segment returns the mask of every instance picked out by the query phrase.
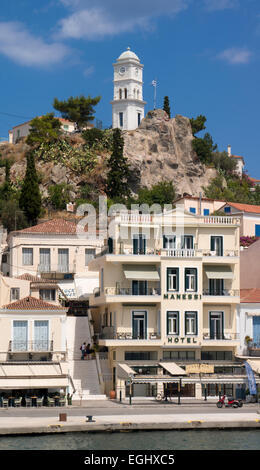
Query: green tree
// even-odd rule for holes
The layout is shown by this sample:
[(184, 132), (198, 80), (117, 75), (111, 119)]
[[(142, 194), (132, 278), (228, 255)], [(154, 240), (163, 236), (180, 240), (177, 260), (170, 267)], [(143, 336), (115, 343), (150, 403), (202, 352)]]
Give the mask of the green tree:
[(70, 194), (71, 186), (65, 183), (60, 183), (62, 184), (51, 185), (48, 190), (50, 196), (50, 200), (53, 207), (58, 210), (62, 210), (66, 208), (66, 204), (70, 202)]
[(165, 204), (172, 204), (176, 196), (175, 189), (172, 183), (167, 181), (162, 181), (149, 188), (151, 189), (145, 188), (141, 188), (138, 193), (137, 203), (141, 205), (142, 204), (146, 204), (150, 205), (155, 204), (159, 204), (162, 206)]
[(124, 146), (124, 142), (121, 130), (116, 127), (113, 131), (113, 135), (112, 152), (110, 157), (108, 161), (107, 188), (107, 194), (111, 199), (120, 198), (124, 198), (128, 197), (130, 193), (129, 186), (130, 173), (129, 166), (127, 159), (123, 154)]
[(27, 227), (27, 221), (25, 216), (23, 212), (19, 207), (18, 201), (14, 200), (8, 200), (10, 201), (6, 201), (1, 211), (1, 220), (4, 227), (6, 228), (8, 232), (15, 230), (20, 230), (26, 227)]
[(0, 198), (5, 201), (9, 200), (10, 199), (15, 196), (14, 195), (15, 191), (14, 192), (13, 186), (10, 179), (10, 170), (13, 162), (9, 159), (5, 158), (7, 159), (2, 160), (0, 164), (0, 166), (4, 166), (5, 168), (5, 180), (3, 184), (1, 185), (0, 190)]
[(207, 120), (205, 116), (201, 115), (200, 115), (196, 117), (198, 118), (191, 118), (190, 121), (192, 129), (192, 134), (194, 135), (201, 131), (202, 130), (206, 129), (205, 125), (204, 125), (206, 121)]
[(55, 118), (53, 113), (47, 113), (46, 115), (41, 117), (37, 117), (32, 120), (30, 124), (30, 131), (26, 141), (27, 144), (33, 146), (38, 146), (44, 142), (50, 144), (56, 141), (59, 137), (61, 133), (61, 124), (59, 119)]
[(39, 186), (38, 177), (35, 166), (34, 153), (31, 151), (27, 153), (27, 165), (26, 172), (21, 191), (19, 202), (20, 209), (23, 210), (29, 224), (32, 225), (36, 224), (41, 211), (41, 196)]
[(82, 96), (71, 97), (67, 100), (63, 101), (59, 101), (56, 97), (54, 100), (53, 105), (54, 109), (58, 110), (61, 114), (63, 118), (67, 119), (72, 122), (75, 122), (79, 130), (82, 131), (83, 128), (87, 126), (88, 123), (94, 119), (94, 115), (95, 111), (94, 107), (98, 104), (101, 98), (100, 96), (93, 98), (89, 96), (88, 97)]
[(163, 110), (168, 114), (169, 118), (171, 118), (171, 114), (170, 105), (169, 98), (170, 97), (166, 96), (164, 98)]

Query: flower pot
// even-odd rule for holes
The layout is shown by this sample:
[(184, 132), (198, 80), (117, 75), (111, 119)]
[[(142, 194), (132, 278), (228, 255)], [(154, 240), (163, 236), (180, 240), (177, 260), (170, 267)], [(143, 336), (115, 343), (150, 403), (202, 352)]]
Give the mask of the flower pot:
[(109, 395), (110, 399), (115, 399), (116, 397), (116, 393), (113, 389), (112, 391), (110, 391)]

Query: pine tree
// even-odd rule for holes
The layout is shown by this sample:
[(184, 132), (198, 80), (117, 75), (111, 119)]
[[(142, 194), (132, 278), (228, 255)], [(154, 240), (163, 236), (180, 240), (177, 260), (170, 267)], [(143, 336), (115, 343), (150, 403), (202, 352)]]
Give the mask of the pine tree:
[(112, 152), (108, 162), (107, 188), (107, 195), (112, 199), (119, 198), (117, 199), (128, 197), (130, 192), (129, 189), (129, 184), (128, 184), (130, 176), (129, 164), (123, 154), (124, 142), (120, 128), (113, 129), (113, 137)]
[(100, 102), (101, 97), (99, 96), (92, 98), (90, 96), (86, 97), (82, 95), (81, 96), (71, 97), (67, 100), (63, 101), (59, 101), (56, 97), (53, 103), (53, 107), (61, 113), (62, 117), (76, 123), (79, 130), (82, 131), (87, 125), (90, 121), (94, 120), (94, 116), (95, 111), (94, 107)]
[(166, 96), (165, 95), (164, 100), (163, 110), (168, 114), (169, 118), (171, 118), (171, 114), (170, 107), (169, 98), (170, 97)]
[(27, 165), (25, 177), (23, 183), (19, 201), (19, 207), (23, 210), (29, 224), (32, 225), (36, 224), (41, 211), (41, 197), (38, 180), (37, 172), (36, 172), (34, 156), (32, 151), (26, 155), (27, 161)]

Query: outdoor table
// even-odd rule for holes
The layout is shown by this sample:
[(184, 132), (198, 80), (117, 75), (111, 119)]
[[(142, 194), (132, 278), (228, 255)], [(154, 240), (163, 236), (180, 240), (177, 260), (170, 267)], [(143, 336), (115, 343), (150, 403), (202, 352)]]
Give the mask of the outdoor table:
[(32, 406), (36, 407), (37, 406), (36, 399), (39, 397), (35, 396), (33, 396), (31, 397), (32, 401)]

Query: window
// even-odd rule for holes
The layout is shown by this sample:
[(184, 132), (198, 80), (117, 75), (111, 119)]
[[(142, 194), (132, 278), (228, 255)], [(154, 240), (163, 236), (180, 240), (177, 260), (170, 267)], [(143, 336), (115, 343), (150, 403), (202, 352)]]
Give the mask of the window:
[(122, 99), (122, 89), (119, 89), (119, 99)]
[(188, 292), (196, 292), (197, 290), (197, 268), (185, 268), (185, 291)]
[(27, 351), (28, 330), (28, 322), (26, 321), (18, 321), (14, 320), (13, 323), (13, 337), (12, 350), (15, 351)]
[(210, 246), (210, 250), (215, 253), (216, 256), (223, 256), (223, 237), (221, 236), (211, 236)]
[(178, 291), (179, 289), (179, 268), (167, 268), (167, 291)]
[(120, 112), (119, 115), (119, 123), (120, 127), (123, 127), (123, 112)]
[(209, 282), (209, 295), (224, 295), (224, 280), (222, 279), (210, 279)]
[(183, 237), (182, 235), (181, 242), (181, 248), (184, 249), (193, 249), (193, 236), (191, 235), (184, 235)]
[(70, 129), (69, 128), (69, 126), (67, 125), (63, 125), (63, 129), (66, 130)]
[(168, 351), (163, 351), (163, 359), (176, 360), (176, 359), (189, 360), (195, 360), (195, 351), (184, 351), (186, 350), (180, 351), (170, 351), (166, 350)]
[(33, 248), (22, 248), (22, 259), (23, 265), (33, 265)]
[(210, 335), (210, 339), (216, 339), (214, 340), (224, 339), (224, 313), (220, 311), (215, 311), (213, 312), (209, 312), (209, 317)]
[(102, 268), (100, 272), (100, 276), (101, 276), (100, 280), (101, 292), (105, 291), (104, 290), (104, 269)]
[(190, 213), (196, 214), (196, 208), (194, 207), (190, 207), (189, 210)]
[(56, 297), (56, 293), (55, 289), (40, 289), (39, 292), (39, 296), (41, 300), (50, 301), (55, 301)]
[(148, 294), (148, 290), (147, 281), (139, 280), (133, 280), (132, 283), (132, 294), (135, 295), (146, 295)]
[(186, 311), (185, 314), (185, 335), (196, 335), (198, 334), (197, 329), (197, 312), (192, 312)]
[(126, 351), (125, 354), (125, 360), (136, 360), (134, 361), (141, 360), (157, 360), (158, 355), (156, 351), (134, 352), (136, 351)]
[(163, 235), (163, 248), (166, 249), (175, 249), (176, 247), (176, 236), (174, 235)]
[(38, 321), (34, 321), (34, 350), (37, 351), (48, 351), (49, 347), (48, 348), (49, 330), (49, 324), (48, 320), (36, 320)]
[(133, 237), (133, 254), (146, 254), (146, 236), (143, 234), (134, 234)]
[(86, 249), (85, 250), (85, 266), (88, 266), (89, 262), (95, 257), (95, 248), (88, 248)]
[(50, 249), (48, 248), (40, 248), (40, 264), (39, 268), (40, 272), (50, 272), (51, 268), (50, 254)]
[(141, 121), (141, 113), (138, 113), (138, 127), (140, 125)]
[(10, 299), (11, 301), (15, 301), (20, 299), (20, 288), (11, 288), (10, 293)]
[(205, 215), (203, 216), (208, 216), (210, 212), (209, 209), (204, 209), (203, 214)]
[(167, 334), (170, 335), (178, 335), (179, 333), (179, 312), (177, 311), (168, 311), (167, 314)]
[(69, 249), (58, 249), (58, 268), (59, 272), (65, 273), (69, 271)]
[(124, 92), (124, 96), (126, 100), (127, 98), (127, 90), (125, 87)]
[(204, 360), (232, 360), (232, 351), (202, 351), (201, 354), (201, 359)]
[(231, 208), (229, 207), (225, 207), (224, 210), (224, 212), (228, 214), (231, 213)]

